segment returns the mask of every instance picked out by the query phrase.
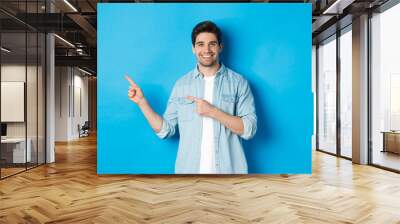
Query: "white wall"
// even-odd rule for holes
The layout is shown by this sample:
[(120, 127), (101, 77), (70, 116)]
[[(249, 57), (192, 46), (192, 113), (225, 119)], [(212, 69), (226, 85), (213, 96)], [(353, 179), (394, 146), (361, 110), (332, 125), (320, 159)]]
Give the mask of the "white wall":
[(55, 141), (64, 141), (68, 140), (68, 115), (69, 117), (68, 110), (68, 99), (69, 101), (68, 91), (70, 80), (69, 82), (70, 76), (69, 78), (68, 71), (69, 71), (67, 67), (56, 67), (55, 70)]
[(77, 76), (76, 74), (77, 70), (75, 70), (74, 81), (74, 97), (73, 95), (74, 101), (73, 115), (72, 124), (72, 133), (71, 133), (76, 139), (79, 135), (78, 131), (78, 127), (77, 129), (78, 124), (83, 125), (85, 121), (88, 121), (88, 77), (86, 76), (83, 77), (82, 74), (84, 74), (79, 72)]
[(56, 67), (56, 76), (55, 107), (55, 121), (56, 125), (55, 138), (56, 141), (67, 141), (79, 138), (78, 128), (78, 124), (83, 125), (88, 119), (88, 78), (81, 72), (75, 68), (69, 67)]

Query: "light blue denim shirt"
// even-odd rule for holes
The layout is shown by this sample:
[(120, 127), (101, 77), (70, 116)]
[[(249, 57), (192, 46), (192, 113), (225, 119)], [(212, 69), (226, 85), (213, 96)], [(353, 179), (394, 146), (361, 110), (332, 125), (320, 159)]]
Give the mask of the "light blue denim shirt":
[[(257, 128), (257, 119), (253, 96), (248, 83), (242, 76), (227, 68), (222, 64), (216, 75), (214, 83), (213, 100), (213, 105), (225, 112), (231, 115), (238, 116), (243, 120), (244, 127), (244, 131), (242, 135), (235, 134), (229, 129), (216, 120), (213, 120), (214, 134), (215, 167), (218, 174), (246, 174), (248, 171), (247, 164), (242, 145), (242, 139), (250, 139), (255, 135)], [(183, 174), (194, 174), (199, 173), (200, 164), (202, 132), (202, 117), (196, 113), (196, 104), (192, 101), (185, 98), (188, 96), (192, 96), (203, 99), (204, 93), (204, 83), (203, 75), (198, 71), (197, 67), (179, 79), (175, 84), (168, 102), (166, 110), (163, 116), (163, 122), (161, 130), (157, 135), (161, 138), (170, 137), (176, 133), (176, 126), (178, 126), (180, 137), (178, 152), (175, 167), (175, 173)]]

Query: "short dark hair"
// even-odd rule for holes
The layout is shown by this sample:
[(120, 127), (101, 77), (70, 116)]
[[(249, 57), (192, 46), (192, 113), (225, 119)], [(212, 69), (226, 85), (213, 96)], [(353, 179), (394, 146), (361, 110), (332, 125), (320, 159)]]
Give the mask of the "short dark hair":
[(209, 20), (198, 23), (194, 28), (193, 28), (191, 37), (192, 39), (192, 44), (194, 47), (197, 35), (204, 32), (211, 33), (215, 34), (217, 38), (218, 42), (218, 44), (221, 44), (222, 35), (220, 30), (218, 26), (214, 23), (211, 21), (207, 21)]

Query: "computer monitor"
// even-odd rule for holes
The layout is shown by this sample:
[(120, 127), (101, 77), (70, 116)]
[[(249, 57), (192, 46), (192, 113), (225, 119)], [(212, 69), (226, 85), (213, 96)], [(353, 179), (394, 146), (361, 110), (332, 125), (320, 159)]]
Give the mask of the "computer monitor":
[(5, 123), (1, 123), (1, 134), (2, 138), (3, 136), (7, 136), (7, 124)]

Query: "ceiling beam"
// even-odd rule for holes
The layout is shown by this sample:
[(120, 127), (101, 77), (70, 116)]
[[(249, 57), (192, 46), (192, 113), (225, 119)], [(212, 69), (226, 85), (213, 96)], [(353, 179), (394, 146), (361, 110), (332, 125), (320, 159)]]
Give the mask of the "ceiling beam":
[(73, 14), (67, 14), (67, 16), (83, 29), (86, 33), (87, 35), (93, 39), (96, 39), (97, 35), (97, 30), (88, 22), (86, 18), (79, 14), (80, 13), (76, 14), (75, 13)]
[(55, 65), (58, 66), (76, 66), (87, 67), (91, 69), (92, 71), (96, 71), (96, 70), (97, 65), (96, 58), (89, 56), (55, 56)]

